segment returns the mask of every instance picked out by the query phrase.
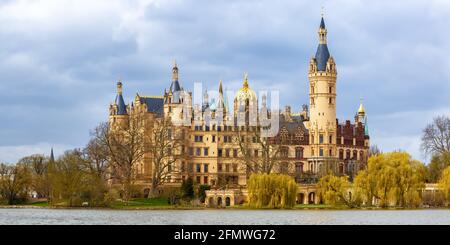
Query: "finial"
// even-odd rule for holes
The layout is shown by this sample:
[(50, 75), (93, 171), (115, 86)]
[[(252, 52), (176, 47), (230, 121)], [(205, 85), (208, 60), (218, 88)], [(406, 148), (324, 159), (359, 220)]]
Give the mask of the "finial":
[(174, 65), (173, 66), (174, 68), (177, 67), (177, 63), (175, 58), (174, 61)]
[(324, 15), (324, 6), (322, 6), (321, 9), (321, 16), (323, 19)]
[(118, 94), (122, 94), (122, 81), (120, 77), (117, 83), (117, 92)]
[(246, 71), (244, 74), (244, 82), (243, 86), (244, 88), (248, 88), (248, 74)]

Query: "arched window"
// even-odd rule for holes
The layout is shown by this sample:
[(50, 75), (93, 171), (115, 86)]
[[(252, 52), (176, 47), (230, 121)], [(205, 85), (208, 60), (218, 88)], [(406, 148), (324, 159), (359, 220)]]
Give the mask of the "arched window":
[(351, 157), (351, 152), (352, 151), (348, 150), (346, 152), (346, 160), (349, 160)]
[(344, 152), (341, 148), (339, 151), (339, 159), (343, 160), (344, 158)]
[(353, 152), (353, 159), (352, 157), (353, 160), (357, 160), (358, 154), (358, 153), (355, 149)]
[(363, 161), (364, 159), (364, 152), (362, 151), (360, 151), (360, 160)]

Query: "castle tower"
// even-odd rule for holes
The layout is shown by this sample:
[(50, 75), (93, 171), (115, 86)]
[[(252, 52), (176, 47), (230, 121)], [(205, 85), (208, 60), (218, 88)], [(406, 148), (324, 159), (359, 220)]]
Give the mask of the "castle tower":
[(110, 125), (120, 125), (120, 124), (125, 122), (128, 118), (128, 110), (123, 98), (122, 91), (123, 93), (122, 82), (119, 80), (117, 83), (117, 94), (114, 103), (110, 105)]
[(316, 164), (314, 167), (314, 172), (318, 172), (322, 166), (322, 162), (333, 162), (336, 157), (336, 94), (336, 83), (337, 75), (336, 66), (333, 58), (330, 54), (327, 45), (327, 30), (322, 16), (318, 33), (319, 39), (319, 43), (315, 57), (311, 58), (308, 75), (310, 88), (310, 115), (309, 126), (310, 134), (311, 154)]
[(165, 116), (173, 119), (173, 123), (181, 125), (186, 118), (190, 118), (190, 105), (191, 101), (190, 94), (185, 91), (180, 85), (178, 72), (179, 72), (176, 61), (175, 60), (172, 70), (172, 81), (170, 86), (169, 91), (165, 91), (164, 96), (164, 112)]

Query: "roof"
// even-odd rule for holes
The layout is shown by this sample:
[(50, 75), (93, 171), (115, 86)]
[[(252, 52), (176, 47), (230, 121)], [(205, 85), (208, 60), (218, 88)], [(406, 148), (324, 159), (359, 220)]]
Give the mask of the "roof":
[(170, 88), (170, 91), (173, 92), (181, 91), (181, 87), (178, 80), (174, 80), (176, 81), (172, 81)]
[(140, 97), (140, 103), (142, 104), (146, 104), (147, 108), (147, 112), (155, 113), (159, 115), (163, 115), (164, 109), (164, 98), (162, 97), (158, 97), (154, 96), (156, 97)]
[(327, 44), (319, 44), (315, 57), (317, 64), (317, 70), (320, 71), (325, 71), (326, 69), (326, 65), (330, 56), (329, 50), (328, 49)]
[(302, 118), (291, 118), (294, 120), (290, 121), (286, 121), (283, 116), (280, 116), (279, 120), (280, 124), (280, 129), (284, 127), (286, 127), (286, 128), (290, 134), (294, 134), (297, 130), (299, 126), (303, 132), (308, 133), (308, 131), (303, 122), (301, 119)]
[(322, 16), (320, 24), (320, 28), (325, 29), (326, 27), (325, 26), (324, 19)]
[(117, 115), (125, 115), (127, 114), (126, 107), (123, 97), (121, 93), (120, 93), (116, 96), (115, 103), (117, 106)]

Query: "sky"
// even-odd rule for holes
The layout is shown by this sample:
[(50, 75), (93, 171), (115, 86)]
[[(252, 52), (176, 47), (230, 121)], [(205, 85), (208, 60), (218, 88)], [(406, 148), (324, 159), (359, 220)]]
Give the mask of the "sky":
[(117, 79), (123, 79), (125, 101), (130, 103), (136, 95), (160, 95), (170, 86), (172, 65), (175, 59), (179, 67), (181, 85), (191, 91), (195, 82), (201, 82), (210, 90), (217, 89), (220, 78), (227, 89), (239, 89), (244, 72), (248, 72), (250, 86), (255, 90), (279, 89), (281, 105), (291, 105), (292, 111), (297, 112), (309, 101), (307, 71), (309, 60), (315, 53), (318, 42), (317, 32), (323, 5), (328, 35), (328, 47), (337, 64), (337, 113), (339, 120), (353, 119), (362, 96), (368, 119), (371, 141), (384, 151), (406, 150), (415, 158), (426, 162), (429, 158), (420, 152), (421, 130), (438, 115), (450, 115), (450, 33), (447, 28), (450, 21), (450, 0), (414, 0), (384, 1), (338, 0), (326, 1), (286, 0), (282, 1), (264, 0), (229, 1), (172, 0), (0, 0), (0, 162), (13, 163), (24, 156), (36, 153), (48, 155), (52, 146), (56, 155), (73, 148), (83, 147), (88, 142), (90, 130), (103, 121), (107, 121), (109, 104), (114, 101)]

